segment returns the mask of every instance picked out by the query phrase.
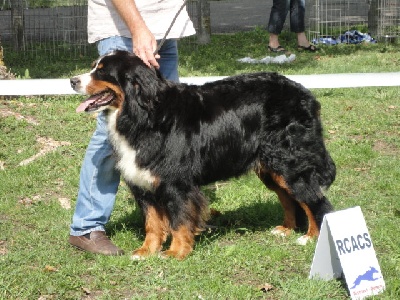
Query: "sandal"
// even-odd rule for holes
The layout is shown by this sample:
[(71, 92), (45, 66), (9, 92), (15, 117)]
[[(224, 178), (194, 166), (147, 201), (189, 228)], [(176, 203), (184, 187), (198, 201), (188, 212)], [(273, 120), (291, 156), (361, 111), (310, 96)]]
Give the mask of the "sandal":
[(271, 52), (278, 53), (282, 53), (286, 51), (286, 49), (279, 45), (278, 47), (274, 48), (270, 46), (268, 46), (269, 51)]
[(318, 49), (315, 45), (311, 44), (308, 47), (304, 46), (302, 46), (298, 45), (298, 49), (299, 51), (303, 51), (316, 52)]

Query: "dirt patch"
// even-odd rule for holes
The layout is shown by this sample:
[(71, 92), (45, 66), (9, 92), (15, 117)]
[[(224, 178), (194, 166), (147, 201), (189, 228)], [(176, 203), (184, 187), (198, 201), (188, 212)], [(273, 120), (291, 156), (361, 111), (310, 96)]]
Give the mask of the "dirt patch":
[(27, 117), (24, 116), (19, 113), (13, 111), (7, 108), (0, 108), (0, 117), (7, 117), (12, 116), (16, 118), (18, 120), (24, 120), (30, 124), (35, 125), (39, 125), (39, 123), (35, 118), (27, 116)]
[(20, 197), (17, 203), (23, 206), (28, 207), (35, 205), (41, 202), (48, 203), (56, 199), (62, 208), (67, 210), (71, 209), (71, 199), (67, 197), (63, 194), (64, 188), (64, 183), (61, 178), (57, 178), (52, 184), (54, 188), (45, 192), (41, 194), (37, 194), (29, 196)]
[(7, 241), (5, 240), (0, 240), (0, 256), (3, 256), (7, 254), (8, 253), (7, 246)]
[(33, 156), (19, 163), (19, 166), (23, 166), (29, 164), (38, 158), (45, 155), (46, 154), (55, 150), (59, 147), (62, 146), (68, 146), (72, 143), (68, 142), (62, 141), (56, 141), (51, 138), (47, 137), (39, 137), (38, 136), (37, 141), (41, 146), (41, 148), (39, 152)]
[(394, 145), (381, 140), (376, 140), (373, 147), (373, 150), (380, 153), (384, 155), (390, 155), (395, 156), (400, 154), (399, 148)]

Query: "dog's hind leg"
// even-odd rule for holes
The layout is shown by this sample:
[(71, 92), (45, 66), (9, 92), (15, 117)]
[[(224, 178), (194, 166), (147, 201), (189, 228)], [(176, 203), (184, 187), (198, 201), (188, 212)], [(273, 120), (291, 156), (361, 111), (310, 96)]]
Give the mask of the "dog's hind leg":
[(182, 225), (176, 230), (171, 230), (172, 238), (170, 248), (162, 253), (163, 256), (168, 257), (174, 257), (178, 259), (183, 259), (192, 252), (194, 243), (194, 236), (193, 231), (190, 227), (192, 226)]

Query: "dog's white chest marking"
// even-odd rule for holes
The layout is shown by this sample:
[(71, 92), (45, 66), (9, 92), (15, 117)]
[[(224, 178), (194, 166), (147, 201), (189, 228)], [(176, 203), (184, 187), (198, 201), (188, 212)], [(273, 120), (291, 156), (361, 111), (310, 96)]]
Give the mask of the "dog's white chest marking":
[(129, 182), (133, 184), (146, 190), (152, 191), (154, 187), (154, 183), (156, 179), (149, 170), (141, 168), (137, 165), (136, 161), (137, 151), (131, 147), (125, 137), (119, 134), (116, 129), (116, 121), (118, 110), (112, 112), (108, 120), (108, 125), (110, 140), (118, 157), (117, 167), (120, 171), (124, 179)]

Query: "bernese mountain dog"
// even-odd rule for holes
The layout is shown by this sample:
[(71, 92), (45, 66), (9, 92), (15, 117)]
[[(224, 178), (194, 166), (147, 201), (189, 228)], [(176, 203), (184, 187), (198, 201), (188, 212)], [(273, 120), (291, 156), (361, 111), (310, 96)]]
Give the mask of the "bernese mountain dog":
[[(303, 244), (318, 235), (324, 214), (332, 211), (333, 207), (323, 193), (334, 182), (336, 171), (335, 165), (324, 144), (320, 113), (320, 105), (311, 92), (299, 84), (279, 74), (266, 72), (239, 75), (200, 85), (192, 85), (177, 83), (164, 79), (158, 70), (148, 67), (136, 56), (124, 51), (116, 51), (95, 61), (90, 72), (70, 79), (71, 86), (77, 92), (91, 96), (78, 106), (77, 111), (94, 112), (102, 111), (107, 115), (109, 136), (117, 158), (117, 166), (144, 215), (146, 237), (142, 246), (133, 252), (132, 258), (139, 259), (155, 254), (183, 259), (193, 250), (195, 235), (204, 229), (208, 214), (208, 202), (199, 187), (213, 182), (239, 176), (253, 169), (265, 186), (276, 193), (284, 210), (284, 223), (273, 230), (273, 234), (286, 235), (298, 226), (298, 209), (309, 223), (307, 233), (298, 240)], [(163, 243), (172, 236), (169, 249), (162, 252)]]

